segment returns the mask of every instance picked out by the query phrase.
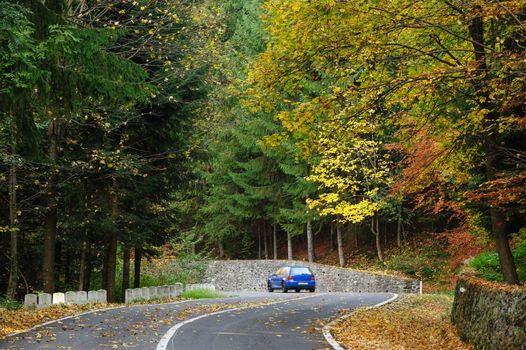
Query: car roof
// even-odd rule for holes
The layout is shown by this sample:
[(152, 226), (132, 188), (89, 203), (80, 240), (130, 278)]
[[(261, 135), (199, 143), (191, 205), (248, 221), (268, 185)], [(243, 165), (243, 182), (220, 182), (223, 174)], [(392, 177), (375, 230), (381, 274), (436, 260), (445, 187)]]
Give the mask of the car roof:
[(307, 266), (291, 265), (284, 265), (279, 267), (280, 268), (307, 268), (311, 269)]

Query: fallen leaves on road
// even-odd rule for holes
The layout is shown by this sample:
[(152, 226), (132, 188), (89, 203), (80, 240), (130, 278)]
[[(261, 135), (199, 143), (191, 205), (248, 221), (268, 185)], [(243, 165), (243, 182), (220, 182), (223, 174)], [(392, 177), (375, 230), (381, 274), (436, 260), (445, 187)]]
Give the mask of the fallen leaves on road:
[(11, 310), (5, 309), (0, 309), (0, 338), (8, 334), (23, 331), (32, 327), (38, 324), (68, 316), (77, 314), (94, 309), (106, 308), (112, 306), (107, 304), (85, 304), (81, 305), (59, 305), (42, 309), (15, 309)]
[[(41, 309), (16, 309), (12, 310), (4, 309), (0, 309), (0, 338), (13, 333), (25, 331), (37, 325), (50, 321), (59, 319), (64, 317), (76, 315), (86, 311), (123, 306), (122, 304), (94, 304), (72, 305), (63, 304)], [(170, 318), (163, 319), (158, 322), (164, 325), (170, 325), (189, 318), (191, 316), (199, 315), (229, 309), (238, 308), (242, 309), (247, 308), (255, 308), (262, 307), (277, 300), (274, 299), (257, 302), (242, 302), (219, 304), (211, 304), (195, 305), (185, 308), (176, 315), (177, 321)], [(155, 304), (169, 303), (182, 300), (179, 298), (162, 298), (154, 301)], [(127, 304), (126, 306), (151, 304), (152, 302), (141, 301)], [(101, 334), (101, 336), (110, 336), (107, 334)]]
[(190, 316), (198, 316), (198, 315), (214, 313), (220, 311), (235, 309), (243, 310), (249, 308), (257, 308), (265, 306), (276, 302), (276, 299), (271, 299), (255, 302), (246, 302), (224, 303), (218, 303), (197, 305), (193, 305), (185, 308), (177, 314), (177, 319), (181, 321), (190, 318)]
[[(42, 309), (0, 309), (0, 338), (13, 333), (24, 331), (35, 326), (46, 322), (92, 310), (102, 309), (106, 308), (122, 306), (122, 304), (93, 304), (71, 305), (62, 304)], [(167, 298), (162, 298), (155, 301), (157, 303), (162, 303), (173, 302), (181, 299)], [(126, 305), (149, 304), (145, 300), (128, 304)]]
[(338, 342), (347, 348), (355, 350), (381, 350), (385, 349), (394, 350), (414, 349), (419, 350), (467, 350), (472, 348), (460, 340), (449, 320), (452, 301), (451, 297), (439, 295), (427, 295), (423, 296), (409, 295), (403, 295), (397, 301), (382, 307), (368, 310), (360, 309), (351, 317), (337, 322), (330, 330)]

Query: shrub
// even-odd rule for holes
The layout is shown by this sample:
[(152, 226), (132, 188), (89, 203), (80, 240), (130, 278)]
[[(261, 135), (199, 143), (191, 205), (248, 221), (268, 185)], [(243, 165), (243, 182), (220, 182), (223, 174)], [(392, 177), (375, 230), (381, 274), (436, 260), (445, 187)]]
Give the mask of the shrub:
[(500, 269), (498, 254), (495, 252), (483, 252), (477, 256), (470, 262), (469, 266), (475, 269), (477, 275), (487, 280), (496, 281), (502, 281), (502, 275)]
[[(491, 281), (503, 281), (503, 277), (501, 272), (498, 254), (495, 252), (483, 252), (477, 256), (470, 262), (469, 266), (473, 268), (479, 277)], [(512, 252), (520, 281), (526, 281), (526, 246), (518, 245)]]
[(23, 306), (23, 304), (15, 300), (7, 298), (1, 297), (0, 298), (0, 309), (6, 309), (10, 310), (21, 309)]
[(207, 267), (206, 261), (179, 260), (159, 259), (144, 263), (141, 273), (141, 287), (148, 286), (170, 285), (178, 282), (183, 284), (201, 282)]
[(441, 249), (444, 247), (435, 244), (419, 251), (414, 250), (408, 246), (404, 247), (399, 253), (392, 255), (386, 263), (386, 267), (391, 270), (401, 272), (409, 276), (418, 278), (429, 281), (437, 279), (447, 271), (449, 254)]

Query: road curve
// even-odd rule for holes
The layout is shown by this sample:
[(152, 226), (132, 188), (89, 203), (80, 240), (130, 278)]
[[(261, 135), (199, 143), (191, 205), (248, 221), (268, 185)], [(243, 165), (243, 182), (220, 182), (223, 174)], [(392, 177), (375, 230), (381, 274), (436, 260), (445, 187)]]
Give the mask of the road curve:
[(187, 323), (178, 328), (177, 332), (156, 349), (179, 350), (226, 350), (245, 349), (264, 350), (281, 349), (302, 350), (325, 349), (329, 346), (321, 332), (322, 326), (337, 315), (340, 310), (354, 309), (359, 306), (374, 305), (391, 298), (393, 294), (351, 293), (328, 293), (315, 295), (305, 298), (293, 299), (247, 309), (235, 310), (198, 318), (193, 322)]
[[(181, 324), (184, 320), (191, 320), (204, 312), (216, 311), (218, 306), (225, 304), (244, 307), (249, 303), (250, 308), (230, 311), (215, 315), (211, 315), (183, 325), (174, 334), (170, 334), (163, 344), (168, 349), (186, 350), (269, 349), (321, 349), (329, 347), (321, 334), (321, 325), (318, 320), (325, 321), (334, 318), (340, 309), (352, 309), (358, 306), (374, 305), (390, 298), (392, 294), (348, 293), (313, 294), (309, 293), (281, 293), (230, 293), (231, 297), (212, 300), (198, 300), (158, 305), (139, 305), (89, 313), (49, 324), (15, 336), (0, 339), (0, 349), (21, 349), (25, 350), (48, 349), (102, 350), (111, 349), (157, 349), (160, 341), (174, 325)], [(262, 305), (270, 302), (274, 304)]]

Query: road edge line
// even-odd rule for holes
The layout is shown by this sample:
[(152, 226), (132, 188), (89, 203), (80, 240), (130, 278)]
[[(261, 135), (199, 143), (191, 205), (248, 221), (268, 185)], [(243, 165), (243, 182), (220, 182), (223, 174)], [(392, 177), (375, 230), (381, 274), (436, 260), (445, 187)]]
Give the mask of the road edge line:
[[(331, 327), (337, 322), (346, 319), (350, 317), (356, 313), (356, 310), (350, 313), (341, 317), (337, 318), (326, 325), (322, 328), (322, 332), (326, 340), (332, 348), (334, 350), (347, 350), (339, 344), (334, 337), (331, 332)], [(387, 304), (399, 298), (399, 294), (394, 293), (393, 296), (389, 299), (374, 305), (365, 308), (364, 310), (367, 310), (377, 308)]]
[[(206, 317), (213, 316), (224, 313), (243, 310), (253, 308), (257, 306), (245, 306), (247, 307), (242, 307), (223, 310), (207, 314), (200, 315), (190, 319), (180, 322), (176, 324), (167, 331), (161, 338), (157, 345), (156, 350), (166, 350), (169, 342), (172, 338), (176, 336), (177, 332), (181, 327), (185, 325)], [(316, 294), (303, 297), (286, 299), (270, 303), (263, 305), (257, 305), (260, 306), (267, 306), (279, 304), (287, 302), (302, 300), (322, 295), (325, 295), (325, 293)]]

